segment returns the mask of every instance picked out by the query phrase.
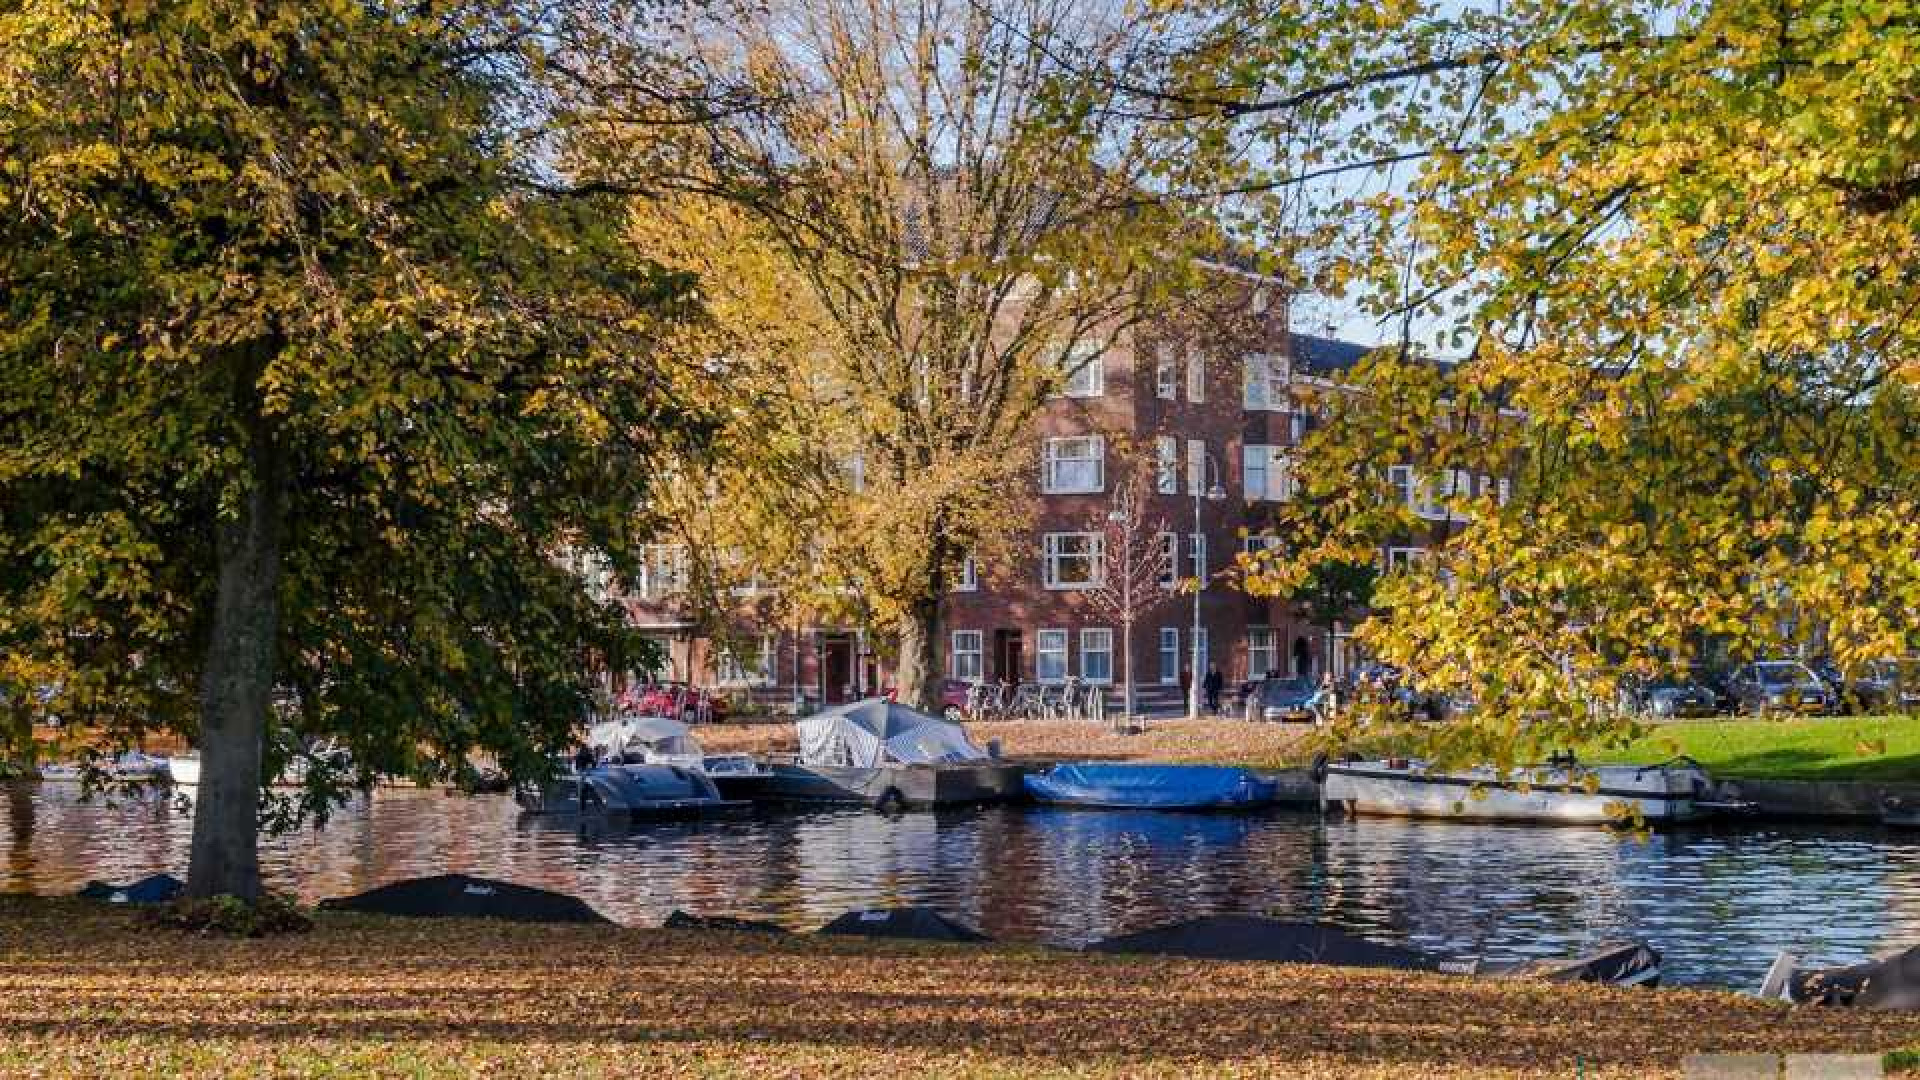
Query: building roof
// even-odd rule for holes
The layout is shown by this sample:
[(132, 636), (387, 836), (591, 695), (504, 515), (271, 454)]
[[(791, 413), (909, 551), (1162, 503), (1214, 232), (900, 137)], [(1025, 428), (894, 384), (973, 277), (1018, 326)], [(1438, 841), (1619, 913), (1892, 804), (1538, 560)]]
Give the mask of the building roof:
[(1350, 371), (1364, 356), (1380, 347), (1312, 335), (1293, 333), (1289, 335), (1292, 353), (1292, 366), (1296, 372), (1311, 375), (1328, 375)]

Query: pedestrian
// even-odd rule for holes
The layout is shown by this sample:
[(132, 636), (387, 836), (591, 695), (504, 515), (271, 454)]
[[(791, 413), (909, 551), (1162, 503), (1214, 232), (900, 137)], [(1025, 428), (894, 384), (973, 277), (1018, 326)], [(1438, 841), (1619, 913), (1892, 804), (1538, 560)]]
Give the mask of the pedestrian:
[(597, 766), (598, 760), (594, 749), (583, 742), (574, 755), (572, 761), (576, 774), (576, 791), (579, 810), (584, 813), (588, 807), (588, 795), (590, 787), (586, 774)]
[(1217, 665), (1210, 663), (1202, 684), (1206, 708), (1209, 713), (1217, 714), (1220, 709), (1220, 703), (1224, 685), (1224, 677)]

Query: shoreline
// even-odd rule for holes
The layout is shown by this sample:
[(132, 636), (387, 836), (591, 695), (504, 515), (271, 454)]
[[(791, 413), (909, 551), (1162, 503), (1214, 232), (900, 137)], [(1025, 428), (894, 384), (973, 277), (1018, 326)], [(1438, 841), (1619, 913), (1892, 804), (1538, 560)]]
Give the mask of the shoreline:
[(0, 896), (0, 1073), (71, 1077), (111, 1074), (274, 1075), (329, 1074), (656, 1076), (1163, 1076), (1418, 1077), (1679, 1076), (1687, 1053), (1887, 1053), (1920, 1040), (1920, 1015), (1795, 1008), (1705, 989), (1643, 990), (1305, 966), (1091, 955), (1025, 946), (965, 946), (788, 936), (318, 914), (312, 934), (255, 941), (194, 938), (142, 926), (129, 911), (75, 901)]

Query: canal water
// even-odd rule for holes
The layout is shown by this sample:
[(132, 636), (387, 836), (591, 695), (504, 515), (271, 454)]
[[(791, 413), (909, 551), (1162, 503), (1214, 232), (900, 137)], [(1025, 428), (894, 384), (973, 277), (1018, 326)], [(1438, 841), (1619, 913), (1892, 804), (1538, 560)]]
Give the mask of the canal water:
[[(1593, 828), (1496, 827), (1373, 820), (1325, 822), (1307, 813), (1212, 816), (1005, 807), (885, 816), (862, 810), (764, 813), (739, 821), (580, 829), (579, 822), (523, 816), (510, 799), (385, 789), (339, 812), (325, 828), (269, 839), (262, 854), (269, 879), (311, 901), (407, 877), (455, 870), (574, 893), (622, 924), (655, 925), (673, 910), (752, 917), (808, 930), (851, 908), (902, 904), (928, 904), (1003, 939), (1073, 945), (1203, 913), (1242, 912), (1330, 922), (1383, 941), (1412, 944), (1454, 958), (1505, 960), (1566, 953), (1613, 938), (1643, 938), (1664, 953), (1667, 982), (1754, 988), (1775, 952), (1785, 947), (1809, 959), (1841, 963), (1920, 942), (1920, 839), (1876, 828), (1754, 826), (1677, 831), (1639, 838)], [(0, 798), (0, 891), (67, 893), (91, 878), (124, 881), (158, 870), (185, 874), (191, 816), (163, 800), (82, 801), (73, 787), (9, 787)]]

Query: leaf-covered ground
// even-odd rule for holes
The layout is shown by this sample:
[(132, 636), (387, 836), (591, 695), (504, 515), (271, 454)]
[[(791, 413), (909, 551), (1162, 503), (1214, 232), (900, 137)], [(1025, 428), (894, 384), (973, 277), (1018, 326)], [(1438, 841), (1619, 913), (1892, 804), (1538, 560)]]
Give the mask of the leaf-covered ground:
[[(1183, 720), (1150, 720), (1139, 734), (1120, 734), (1099, 725), (1082, 722), (1001, 722), (964, 724), (969, 737), (979, 746), (998, 738), (1004, 756), (1021, 760), (1096, 760), (1218, 763), (1276, 767), (1304, 759), (1296, 749), (1313, 728), (1306, 724), (1248, 723), (1236, 720), (1206, 720), (1191, 722)], [(709, 751), (791, 752), (798, 747), (792, 721), (761, 723), (728, 723), (700, 727), (695, 734)]]
[(1716, 992), (1606, 989), (1306, 967), (1087, 956), (1034, 949), (866, 943), (689, 932), (323, 916), (312, 935), (256, 942), (198, 939), (145, 929), (123, 910), (17, 898), (0, 900), (0, 1075), (58, 1077), (130, 1075), (817, 1077), (1568, 1077), (1678, 1077), (1683, 1054), (1699, 1051), (1883, 1052), (1920, 1038), (1920, 1015), (1787, 1008)]

